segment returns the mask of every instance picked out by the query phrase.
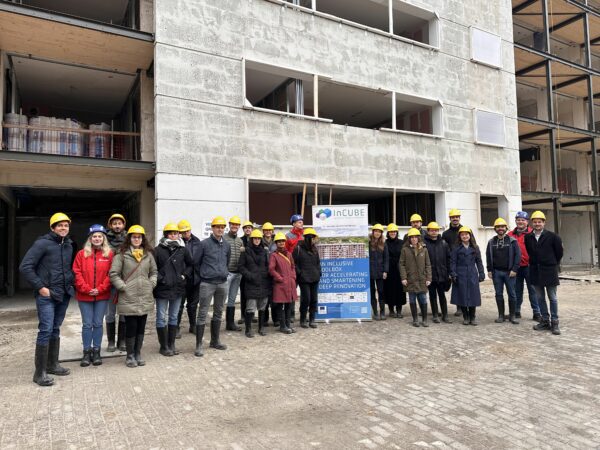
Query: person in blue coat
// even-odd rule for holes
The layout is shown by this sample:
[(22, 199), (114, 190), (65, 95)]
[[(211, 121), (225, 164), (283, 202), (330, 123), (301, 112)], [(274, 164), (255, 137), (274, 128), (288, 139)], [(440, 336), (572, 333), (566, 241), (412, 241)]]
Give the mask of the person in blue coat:
[(53, 374), (59, 376), (69, 375), (70, 370), (59, 365), (58, 361), (60, 345), (60, 327), (63, 321), (71, 298), (74, 294), (74, 276), (72, 270), (73, 249), (71, 240), (68, 236), (71, 222), (70, 218), (64, 213), (55, 213), (50, 220), (50, 232), (38, 238), (24, 256), (20, 266), (20, 271), (24, 277), (34, 289), (34, 293), (39, 322), (35, 354), (35, 369), (33, 381), (41, 386), (50, 386), (54, 384), (54, 379), (47, 374)]
[[(387, 273), (383, 271), (390, 266), (385, 257), (389, 256), (385, 253), (385, 242), (383, 238), (383, 226), (380, 224), (375, 224), (372, 228), (372, 232), (369, 238), (369, 254), (370, 276), (370, 298), (372, 309), (372, 316), (374, 320), (386, 320), (385, 311), (384, 281), (387, 277)], [(379, 313), (377, 308), (379, 302)]]
[(485, 278), (485, 274), (480, 251), (473, 237), (472, 230), (468, 227), (464, 226), (459, 229), (458, 237), (460, 244), (451, 252), (450, 271), (450, 275), (453, 283), (453, 287), (451, 297), (451, 303), (460, 307), (463, 314), (463, 325), (479, 325), (476, 316), (476, 307), (481, 305), (481, 297), (479, 285)]

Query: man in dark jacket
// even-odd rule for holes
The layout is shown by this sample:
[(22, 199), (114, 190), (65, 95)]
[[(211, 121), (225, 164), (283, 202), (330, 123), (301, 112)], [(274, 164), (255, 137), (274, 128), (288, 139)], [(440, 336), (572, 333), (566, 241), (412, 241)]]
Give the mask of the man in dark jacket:
[(497, 323), (503, 323), (505, 319), (505, 307), (503, 293), (505, 285), (508, 294), (509, 314), (509, 321), (514, 324), (519, 324), (519, 319), (515, 317), (516, 305), (516, 295), (515, 291), (516, 277), (518, 271), (521, 258), (521, 252), (517, 242), (513, 237), (507, 235), (508, 225), (504, 219), (498, 217), (494, 224), (496, 235), (488, 241), (486, 252), (486, 259), (488, 275), (493, 281), (498, 312), (498, 318), (494, 321)]
[[(462, 227), (461, 222), (461, 211), (455, 208), (454, 208), (449, 211), (449, 218), (450, 222), (449, 226), (442, 234), (442, 238), (448, 245), (451, 251), (458, 247), (459, 243), (459, 239), (458, 234), (460, 228)], [(454, 315), (458, 316), (462, 315), (462, 312), (458, 306)]]
[(186, 280), (185, 292), (181, 301), (178, 317), (178, 329), (177, 338), (181, 338), (180, 331), (180, 325), (184, 308), (186, 305), (189, 322), (189, 333), (195, 333), (197, 311), (199, 298), (199, 293), (200, 277), (199, 255), (200, 239), (193, 234), (191, 224), (186, 220), (181, 220), (178, 225), (182, 238), (189, 253), (192, 261), (192, 268)]
[[(563, 247), (561, 237), (545, 228), (546, 217), (542, 211), (535, 211), (531, 216), (533, 232), (525, 237), (525, 244), (530, 260), (530, 278), (536, 292), (536, 296), (542, 316), (541, 322), (534, 326), (534, 330), (546, 330), (550, 329), (553, 334), (557, 335), (561, 333), (559, 327), (557, 287), (560, 283), (558, 275), (560, 262), (563, 256)], [(547, 293), (550, 305), (550, 313), (546, 301)]]
[[(241, 286), (242, 276), (239, 270), (239, 258), (244, 248), (244, 244), (238, 233), (241, 224), (241, 220), (238, 216), (234, 216), (229, 219), (229, 231), (223, 235), (223, 239), (230, 245), (231, 254), (228, 265), (228, 293), (226, 309), (226, 330), (231, 331), (241, 331), (241, 328), (235, 324), (235, 302)], [(242, 318), (244, 315), (245, 301), (240, 303)]]
[(231, 247), (223, 238), (226, 223), (223, 217), (217, 216), (211, 222), (212, 234), (200, 243), (198, 260), (200, 267), (199, 273), (201, 278), (199, 308), (196, 329), (196, 345), (195, 356), (203, 356), (202, 343), (207, 315), (210, 304), (213, 299), (213, 314), (211, 322), (211, 336), (210, 347), (220, 350), (225, 350), (227, 346), (220, 343), (219, 336), (224, 302), (228, 291), (228, 267), (231, 254)]
[(430, 222), (427, 226), (428, 235), (424, 239), (428, 252), (432, 269), (432, 282), (428, 287), (429, 295), (432, 311), (432, 321), (435, 323), (441, 323), (438, 317), (439, 313), (437, 302), (439, 297), (442, 321), (446, 323), (452, 323), (448, 316), (447, 303), (445, 292), (449, 287), (450, 281), (449, 277), (450, 255), (450, 249), (447, 243), (439, 235), (440, 226), (435, 222)]
[(71, 297), (74, 293), (74, 276), (72, 270), (72, 250), (71, 241), (68, 236), (71, 221), (65, 213), (55, 213), (50, 220), (51, 232), (37, 239), (25, 255), (20, 266), (20, 271), (24, 277), (34, 289), (39, 322), (35, 354), (35, 370), (33, 381), (41, 386), (50, 386), (55, 382), (48, 374), (63, 376), (70, 374), (70, 370), (59, 365), (58, 361), (60, 345), (60, 327), (64, 319)]
[[(107, 312), (105, 318), (108, 344), (107, 349), (108, 352), (114, 352), (117, 348), (121, 351), (126, 351), (125, 336), (125, 317), (120, 315), (116, 345), (115, 344), (115, 322), (117, 305), (109, 300)], [(127, 236), (127, 231), (125, 230), (126, 222), (125, 218), (122, 214), (116, 213), (110, 216), (107, 223), (107, 240), (112, 251), (115, 255), (119, 250), (121, 246), (125, 241)], [(111, 291), (111, 298), (114, 296), (116, 291), (112, 288)]]
[[(320, 257), (316, 245), (317, 234), (313, 228), (308, 228), (304, 230), (304, 239), (297, 244), (292, 255), (295, 263), (296, 278), (299, 285), (301, 294), (300, 317), (300, 324), (302, 328), (317, 328), (315, 321), (318, 303), (318, 287), (322, 273), (321, 268)], [(308, 324), (306, 321), (307, 312), (309, 316)]]

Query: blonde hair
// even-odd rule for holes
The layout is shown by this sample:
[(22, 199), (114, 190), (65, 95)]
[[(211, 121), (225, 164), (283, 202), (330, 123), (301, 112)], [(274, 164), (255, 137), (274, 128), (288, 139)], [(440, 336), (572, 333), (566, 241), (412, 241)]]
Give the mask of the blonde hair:
[[(111, 250), (108, 241), (107, 236), (102, 232), (103, 238), (103, 242), (101, 246), (102, 255), (105, 257), (109, 257)], [(88, 238), (84, 246), (84, 256), (89, 257), (92, 253), (92, 246), (91, 239), (94, 233), (91, 233)]]

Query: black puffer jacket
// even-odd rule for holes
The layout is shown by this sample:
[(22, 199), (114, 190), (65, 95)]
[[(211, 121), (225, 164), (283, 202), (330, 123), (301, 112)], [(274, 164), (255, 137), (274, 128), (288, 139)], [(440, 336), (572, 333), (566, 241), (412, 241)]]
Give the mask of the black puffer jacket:
[(321, 275), (321, 267), (320, 258), (316, 247), (309, 248), (306, 241), (299, 241), (298, 244), (294, 250), (292, 255), (296, 266), (297, 283), (315, 283), (320, 281)]
[(190, 254), (192, 261), (192, 269), (189, 276), (186, 281), (188, 286), (195, 286), (199, 285), (201, 280), (200, 275), (200, 244), (201, 242), (199, 238), (192, 234), (189, 240), (187, 241), (184, 240), (186, 248)]
[(242, 275), (245, 282), (243, 287), (246, 298), (251, 299), (261, 299), (267, 297), (271, 294), (271, 278), (269, 274), (269, 253), (261, 244), (258, 247), (253, 245), (242, 253), (239, 260), (239, 271)]
[(69, 237), (62, 238), (53, 231), (38, 238), (27, 252), (20, 265), (20, 270), (24, 277), (36, 291), (44, 287), (48, 288), (52, 299), (58, 302), (62, 302), (65, 295), (73, 296), (75, 292), (73, 287), (74, 277), (72, 270), (72, 261), (73, 253), (71, 241)]
[(154, 290), (154, 295), (157, 300), (174, 300), (183, 295), (185, 289), (186, 279), (191, 276), (192, 266), (192, 259), (182, 240), (178, 241), (171, 241), (168, 245), (166, 240), (163, 238), (158, 246), (156, 246), (154, 252), (158, 273), (157, 284)]
[(436, 240), (431, 239), (429, 236), (425, 236), (425, 240), (432, 268), (432, 282), (437, 283), (449, 283), (450, 253), (451, 255), (450, 247), (444, 239), (438, 236)]
[(442, 239), (447, 243), (451, 250), (455, 249), (459, 245), (458, 236), (458, 231), (463, 226), (459, 224), (456, 228), (451, 225), (442, 234)]
[(564, 251), (562, 241), (559, 235), (547, 230), (544, 230), (537, 241), (533, 232), (525, 236), (525, 244), (529, 257), (531, 283), (535, 286), (556, 286), (560, 284), (559, 277), (559, 265), (562, 259)]

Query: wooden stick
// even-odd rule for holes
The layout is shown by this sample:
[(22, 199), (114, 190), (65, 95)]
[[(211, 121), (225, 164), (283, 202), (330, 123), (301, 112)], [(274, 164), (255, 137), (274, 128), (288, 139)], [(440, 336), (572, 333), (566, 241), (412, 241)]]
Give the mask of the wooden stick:
[(394, 188), (393, 191), (393, 223), (396, 223), (396, 214), (397, 210), (396, 199), (396, 188)]
[(319, 184), (315, 183), (315, 189), (314, 194), (315, 196), (314, 203), (316, 207), (318, 204), (318, 185)]
[(332, 205), (332, 187), (330, 187), (329, 192), (329, 203), (327, 204)]
[(303, 190), (302, 198), (301, 211), (301, 215), (304, 216), (305, 203), (306, 197), (307, 187), (306, 183), (304, 183)]

